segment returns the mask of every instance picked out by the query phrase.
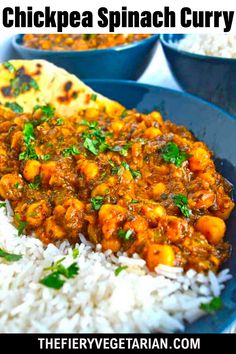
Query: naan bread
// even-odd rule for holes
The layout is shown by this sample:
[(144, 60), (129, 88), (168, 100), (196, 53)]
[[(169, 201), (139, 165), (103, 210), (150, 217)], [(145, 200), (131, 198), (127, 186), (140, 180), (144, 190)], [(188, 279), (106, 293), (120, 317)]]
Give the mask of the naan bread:
[(0, 104), (4, 105), (8, 102), (15, 102), (21, 106), (26, 113), (31, 113), (35, 105), (44, 105), (49, 104), (55, 108), (57, 113), (62, 116), (67, 117), (77, 113), (79, 111), (91, 107), (106, 111), (110, 114), (122, 112), (125, 109), (120, 104), (105, 97), (95, 92), (81, 81), (75, 76), (49, 62), (42, 60), (11, 60), (11, 61), (0, 64)]

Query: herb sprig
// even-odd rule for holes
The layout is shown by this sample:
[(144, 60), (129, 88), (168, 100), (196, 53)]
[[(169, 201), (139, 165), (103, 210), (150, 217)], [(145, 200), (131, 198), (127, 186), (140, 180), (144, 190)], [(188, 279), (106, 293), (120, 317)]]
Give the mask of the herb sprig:
[(70, 279), (75, 278), (75, 277), (79, 272), (79, 268), (76, 262), (72, 263), (70, 266), (66, 267), (61, 263), (64, 261), (65, 257), (63, 257), (63, 258), (54, 263), (49, 267), (44, 269), (46, 270), (44, 271), (50, 271), (52, 272), (38, 282), (42, 283), (41, 284), (54, 289), (61, 289), (64, 284), (66, 280), (66, 279)]
[(0, 257), (4, 259), (9, 262), (14, 262), (19, 261), (22, 257), (22, 255), (20, 255), (9, 253), (5, 251), (1, 248), (0, 249)]
[(188, 200), (187, 196), (181, 194), (177, 194), (172, 197), (175, 205), (178, 207), (183, 215), (188, 218), (192, 215), (192, 213), (191, 209), (190, 209), (188, 204)]
[(223, 307), (223, 303), (221, 298), (219, 297), (213, 297), (211, 301), (208, 303), (204, 303), (200, 304), (200, 309), (201, 309), (206, 312), (210, 314), (214, 314), (215, 312), (219, 310)]
[(162, 157), (165, 162), (174, 164), (178, 167), (181, 167), (184, 161), (186, 161), (190, 156), (189, 154), (184, 151), (180, 150), (178, 146), (174, 143), (172, 142), (168, 142), (166, 146), (160, 150)]

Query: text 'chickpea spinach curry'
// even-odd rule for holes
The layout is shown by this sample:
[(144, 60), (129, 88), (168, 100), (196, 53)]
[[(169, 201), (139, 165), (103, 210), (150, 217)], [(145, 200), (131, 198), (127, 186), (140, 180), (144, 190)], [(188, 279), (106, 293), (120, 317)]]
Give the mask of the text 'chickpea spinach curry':
[[(141, 114), (134, 110), (125, 110), (121, 113), (112, 113), (93, 107), (84, 108), (78, 113), (66, 118), (57, 114), (51, 105), (36, 105), (31, 113), (24, 113), (22, 107), (17, 103), (12, 101), (4, 104), (13, 111), (2, 109), (0, 116), (0, 198), (9, 200), (14, 212), (14, 221), (20, 235), (33, 233), (45, 243), (66, 239), (73, 243), (78, 242), (80, 232), (94, 244), (101, 243), (103, 250), (111, 249), (114, 253), (125, 250), (130, 255), (137, 253), (146, 260), (148, 268), (152, 270), (159, 264), (182, 267), (186, 270), (192, 267), (198, 271), (216, 270), (230, 255), (230, 246), (224, 239), (226, 229), (225, 221), (235, 206), (231, 198), (231, 186), (216, 170), (212, 158), (212, 154), (204, 143), (197, 141), (187, 129), (162, 119), (160, 113)], [(96, 102), (98, 95), (94, 93), (89, 93), (85, 96), (88, 102)], [(29, 90), (37, 90), (34, 84)]]

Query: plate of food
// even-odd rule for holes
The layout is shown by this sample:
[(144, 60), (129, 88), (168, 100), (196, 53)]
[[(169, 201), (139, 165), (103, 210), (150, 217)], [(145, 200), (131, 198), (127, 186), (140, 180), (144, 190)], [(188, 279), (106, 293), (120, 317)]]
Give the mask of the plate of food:
[(1, 64), (0, 70), (1, 133), (0, 226), (0, 264), (1, 332), (73, 333), (138, 332), (223, 332), (234, 322), (236, 311), (235, 253), (236, 249), (234, 234), (236, 219), (233, 198), (236, 175), (235, 139), (236, 123), (232, 117), (214, 106), (190, 95), (148, 85), (131, 82), (101, 81), (91, 80), (85, 84), (76, 77), (48, 62), (40, 60), (15, 60)]

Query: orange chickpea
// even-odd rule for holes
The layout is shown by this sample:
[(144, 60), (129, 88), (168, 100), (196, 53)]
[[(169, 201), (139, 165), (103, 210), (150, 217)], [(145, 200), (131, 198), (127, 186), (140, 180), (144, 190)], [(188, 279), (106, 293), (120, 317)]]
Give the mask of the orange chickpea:
[(175, 254), (172, 247), (168, 245), (154, 244), (148, 246), (146, 257), (147, 267), (148, 265), (149, 270), (154, 271), (155, 267), (161, 264), (169, 266), (174, 266), (175, 262)]
[(207, 239), (209, 242), (215, 245), (219, 243), (223, 238), (225, 234), (226, 228), (225, 222), (221, 219), (217, 217), (205, 215), (205, 216), (200, 217), (196, 223), (195, 227), (197, 231), (201, 232)]
[(41, 166), (41, 163), (39, 161), (35, 160), (27, 160), (24, 167), (23, 174), (24, 177), (27, 181), (32, 182), (34, 181), (35, 177), (39, 175)]

